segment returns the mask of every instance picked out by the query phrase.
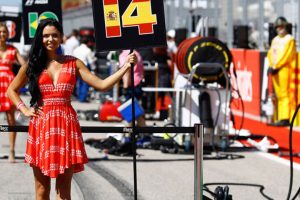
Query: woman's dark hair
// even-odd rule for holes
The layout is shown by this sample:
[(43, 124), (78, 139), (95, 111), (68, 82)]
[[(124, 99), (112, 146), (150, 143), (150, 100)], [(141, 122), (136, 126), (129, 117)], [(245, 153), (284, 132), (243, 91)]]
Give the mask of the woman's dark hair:
[(40, 21), (33, 39), (31, 48), (30, 49), (28, 57), (29, 57), (28, 66), (26, 73), (27, 76), (29, 81), (29, 91), (32, 97), (30, 101), (30, 105), (32, 106), (36, 105), (39, 101), (41, 97), (41, 93), (39, 89), (38, 80), (39, 77), (42, 71), (46, 68), (46, 63), (47, 65), (48, 58), (46, 50), (43, 45), (43, 31), (46, 26), (54, 26), (61, 34), (62, 37), (63, 35), (63, 29), (61, 25), (56, 19), (49, 18)]

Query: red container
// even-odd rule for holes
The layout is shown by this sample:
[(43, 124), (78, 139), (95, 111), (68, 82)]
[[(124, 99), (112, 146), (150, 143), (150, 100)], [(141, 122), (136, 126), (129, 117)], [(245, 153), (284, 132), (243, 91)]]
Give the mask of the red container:
[(118, 102), (113, 103), (112, 101), (108, 100), (102, 104), (102, 105), (99, 110), (99, 120), (102, 121), (120, 122), (123, 119), (120, 113), (117, 109), (121, 104), (122, 103)]

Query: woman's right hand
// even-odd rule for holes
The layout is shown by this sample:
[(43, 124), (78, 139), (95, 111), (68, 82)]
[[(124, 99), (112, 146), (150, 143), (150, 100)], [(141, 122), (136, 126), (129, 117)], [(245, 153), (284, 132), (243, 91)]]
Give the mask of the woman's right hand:
[(35, 108), (32, 107), (28, 109), (27, 107), (23, 112), (24, 116), (29, 117), (38, 117), (44, 114), (43, 113), (43, 112), (41, 107)]

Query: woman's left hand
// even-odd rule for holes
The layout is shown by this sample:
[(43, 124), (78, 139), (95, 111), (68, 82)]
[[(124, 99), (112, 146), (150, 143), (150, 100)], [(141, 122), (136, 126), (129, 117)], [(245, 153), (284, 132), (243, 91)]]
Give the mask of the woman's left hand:
[(127, 56), (127, 63), (131, 64), (136, 65), (137, 61), (137, 57), (135, 53), (134, 52), (130, 54)]

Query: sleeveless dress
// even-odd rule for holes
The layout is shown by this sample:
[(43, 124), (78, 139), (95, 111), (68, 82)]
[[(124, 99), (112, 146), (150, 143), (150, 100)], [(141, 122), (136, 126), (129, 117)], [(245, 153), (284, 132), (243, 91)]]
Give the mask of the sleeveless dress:
[(15, 77), (13, 71), (13, 64), (15, 60), (16, 50), (12, 45), (7, 45), (6, 56), (5, 55), (4, 59), (0, 59), (0, 112), (4, 112), (10, 110), (12, 105), (14, 105), (12, 103), (6, 94), (7, 90), (7, 89), (9, 85)]
[(71, 105), (71, 97), (76, 81), (76, 58), (69, 56), (65, 56), (65, 60), (60, 71), (57, 83), (58, 84), (54, 85), (46, 69), (41, 74), (38, 81), (42, 97), (40, 103), (43, 111), (43, 115), (36, 117), (32, 117), (29, 124), (29, 132), (27, 140), (27, 144), (25, 158), (25, 162), (37, 167), (40, 168), (43, 174), (52, 178), (56, 178), (59, 174), (63, 174), (66, 169), (74, 165), (74, 173), (79, 172), (84, 170), (84, 164), (88, 162), (87, 156), (84, 148), (84, 144), (80, 127), (76, 112)]

